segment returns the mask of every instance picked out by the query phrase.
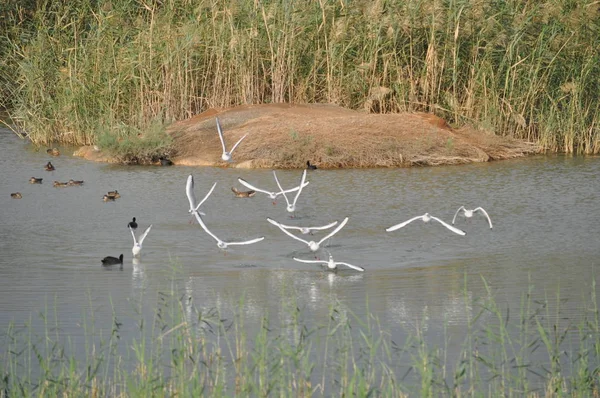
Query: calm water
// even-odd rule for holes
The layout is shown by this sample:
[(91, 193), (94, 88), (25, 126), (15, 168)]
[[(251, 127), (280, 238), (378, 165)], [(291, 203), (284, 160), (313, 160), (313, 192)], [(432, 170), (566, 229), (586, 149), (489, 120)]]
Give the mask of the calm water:
[[(275, 207), (264, 194), (250, 199), (235, 199), (230, 189), (240, 177), (260, 187), (276, 189), (271, 171), (180, 167), (127, 167), (91, 162), (69, 156), (67, 147), (56, 159), (20, 140), (7, 130), (0, 130), (0, 209), (0, 330), (4, 331), (13, 320), (18, 326), (29, 322), (42, 333), (44, 325), (37, 313), (56, 313), (62, 332), (77, 342), (84, 332), (80, 321), (93, 312), (97, 328), (110, 332), (113, 309), (123, 324), (123, 340), (127, 341), (127, 331), (135, 329), (132, 303), (143, 299), (143, 311), (152, 316), (159, 291), (169, 290), (174, 279), (201, 308), (235, 307), (243, 291), (248, 326), (255, 327), (263, 315), (286, 316), (282, 302), (294, 298), (310, 323), (326, 323), (330, 306), (335, 302), (362, 318), (373, 313), (401, 344), (406, 334), (420, 327), (433, 342), (441, 336), (445, 323), (458, 351), (464, 336), (467, 317), (474, 315), (473, 299), (487, 296), (481, 278), (485, 277), (499, 305), (518, 314), (521, 296), (534, 284), (534, 298), (554, 297), (560, 292), (562, 315), (575, 323), (584, 315), (592, 281), (598, 274), (600, 219), (600, 158), (549, 156), (455, 167), (399, 169), (313, 171), (307, 176), (310, 183), (300, 197), (296, 220), (290, 220), (281, 200)], [(331, 241), (328, 248), (337, 259), (366, 267), (364, 274), (346, 269), (335, 274), (322, 271), (318, 266), (296, 263), (291, 257), (315, 258), (305, 245), (291, 239), (265, 221), (267, 216), (288, 224), (321, 225), (350, 216), (348, 224)], [(184, 185), (189, 174), (195, 177), (197, 198), (202, 198), (214, 181), (219, 184), (204, 206), (206, 224), (222, 239), (243, 240), (265, 235), (265, 241), (252, 245), (235, 247), (224, 254), (196, 222), (191, 225)], [(491, 231), (481, 214), (471, 219), (459, 218), (456, 225), (468, 232), (463, 238), (434, 223), (416, 222), (395, 232), (387, 233), (384, 228), (426, 212), (450, 222), (457, 207), (485, 207), (495, 226)], [(139, 263), (132, 262), (132, 240), (127, 224), (134, 216), (140, 225), (139, 234), (152, 223)], [(125, 263), (122, 271), (105, 269), (99, 264), (102, 257), (124, 253)], [(280, 171), (278, 175), (284, 186), (298, 185), (301, 171)], [(51, 181), (72, 179), (85, 179), (83, 187), (54, 188)], [(112, 203), (103, 203), (102, 194), (117, 188), (123, 197)], [(27, 183), (31, 176), (45, 178), (42, 186)], [(43, 167), (50, 159), (57, 171), (45, 172)], [(22, 200), (11, 199), (10, 192), (22, 192)]]

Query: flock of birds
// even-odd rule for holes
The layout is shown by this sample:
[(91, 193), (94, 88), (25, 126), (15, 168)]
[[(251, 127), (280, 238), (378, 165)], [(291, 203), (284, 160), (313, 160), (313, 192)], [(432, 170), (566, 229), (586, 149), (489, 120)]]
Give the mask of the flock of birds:
[[(284, 224), (267, 217), (268, 222), (276, 227), (291, 238), (308, 246), (311, 252), (315, 253), (319, 251), (325, 242), (342, 230), (349, 220), (347, 216), (340, 222), (334, 221), (322, 226), (305, 226)], [(239, 177), (238, 182), (251, 190), (249, 191), (241, 191), (232, 187), (235, 197), (250, 198), (260, 193), (274, 201), (280, 196), (284, 198), (286, 205), (286, 209), (292, 219), (295, 218), (298, 200), (303, 190), (309, 183), (306, 179), (308, 170), (316, 170), (317, 166), (311, 164), (307, 160), (307, 167), (303, 172), (298, 186), (284, 190), (274, 170), (273, 175), (278, 191), (270, 191), (258, 187)], [(200, 209), (213, 192), (218, 182), (215, 182), (200, 202), (197, 201), (194, 190), (194, 177), (190, 174), (187, 179), (185, 191), (189, 204), (189, 213), (195, 218), (202, 229), (206, 234), (216, 241), (217, 247), (225, 251), (229, 246), (254, 244), (264, 240), (265, 236), (241, 241), (226, 241), (220, 238), (210, 230), (203, 219), (206, 214)], [(452, 225), (427, 213), (386, 228), (387, 233), (400, 229), (417, 220), (427, 223), (433, 220), (452, 232), (462, 236), (467, 235), (464, 231), (453, 226), (457, 217), (461, 212), (467, 218), (473, 217), (475, 213), (480, 212), (486, 217), (490, 228), (494, 228), (488, 214), (483, 208), (467, 209), (463, 205), (456, 211), (452, 221)], [(304, 263), (319, 264), (330, 270), (337, 270), (340, 265), (359, 271), (365, 271), (364, 267), (334, 260), (332, 253), (328, 251), (328, 260), (322, 260), (317, 257), (310, 259), (292, 257), (295, 261)], [(136, 218), (128, 224), (134, 243), (132, 250), (133, 257), (141, 256), (142, 244), (153, 226), (151, 224), (138, 239), (134, 232), (137, 227)], [(247, 136), (246, 134), (238, 140), (231, 150), (227, 151), (221, 126), (217, 117), (216, 122), (218, 132), (222, 146), (222, 160), (229, 162), (232, 161), (232, 153)], [(123, 264), (123, 253), (118, 258), (110, 256), (101, 260), (104, 265)], [(297, 235), (310, 235), (327, 230), (332, 230), (319, 240), (305, 239)], [(295, 235), (292, 231), (297, 231)]]

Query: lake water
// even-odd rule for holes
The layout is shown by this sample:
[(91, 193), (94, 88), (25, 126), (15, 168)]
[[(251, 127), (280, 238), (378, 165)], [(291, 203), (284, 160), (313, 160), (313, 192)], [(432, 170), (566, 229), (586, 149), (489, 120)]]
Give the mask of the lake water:
[[(70, 156), (72, 149), (64, 148), (60, 157), (52, 157), (5, 130), (0, 130), (0, 209), (0, 331), (6, 330), (11, 321), (16, 325), (29, 324), (42, 335), (45, 325), (38, 313), (49, 313), (60, 321), (60, 332), (76, 342), (83, 338), (82, 319), (93, 311), (96, 327), (110, 333), (113, 311), (123, 324), (122, 341), (127, 341), (128, 330), (135, 330), (133, 302), (143, 300), (143, 310), (150, 318), (159, 299), (157, 293), (178, 284), (201, 308), (235, 308), (242, 292), (249, 334), (266, 313), (277, 318), (286, 316), (283, 302), (295, 301), (309, 324), (326, 323), (333, 303), (347, 309), (360, 318), (373, 314), (400, 344), (408, 333), (420, 329), (433, 343), (444, 335), (457, 346), (449, 354), (458, 351), (465, 334), (467, 320), (475, 315), (474, 299), (487, 296), (482, 277), (487, 282), (498, 305), (517, 315), (523, 295), (533, 286), (533, 299), (555, 298), (560, 292), (561, 316), (575, 323), (587, 314), (592, 283), (598, 272), (600, 224), (600, 159), (595, 157), (542, 156), (472, 165), (431, 168), (309, 171), (307, 179), (310, 183), (300, 195), (295, 219), (290, 219), (282, 199), (275, 205), (261, 193), (250, 199), (235, 198), (230, 187), (245, 188), (236, 181), (239, 176), (260, 187), (276, 190), (271, 171), (212, 168), (122, 166), (91, 162)], [(291, 257), (314, 258), (307, 246), (290, 238), (266, 221), (267, 216), (286, 224), (321, 225), (349, 216), (349, 222), (330, 242), (327, 248), (336, 259), (365, 267), (365, 273), (344, 269), (332, 274), (314, 265), (296, 263)], [(194, 174), (197, 198), (201, 199), (216, 180), (218, 186), (203, 207), (207, 226), (223, 240), (242, 240), (263, 236), (265, 240), (254, 245), (233, 247), (225, 254), (189, 215), (185, 187), (187, 175)], [(468, 220), (459, 216), (455, 225), (468, 233), (459, 237), (435, 222), (416, 222), (389, 234), (385, 228), (426, 212), (450, 222), (458, 206), (486, 208), (495, 227), (491, 230), (481, 213)], [(152, 224), (139, 261), (132, 261), (132, 238), (126, 224), (134, 217), (139, 222), (138, 234)], [(102, 268), (99, 259), (124, 253), (123, 270)], [(298, 185), (301, 171), (278, 171), (283, 187)], [(54, 188), (51, 181), (86, 180), (82, 187)], [(123, 196), (115, 202), (102, 202), (103, 193), (116, 188)], [(41, 186), (27, 183), (31, 176), (45, 178)], [(50, 160), (57, 169), (50, 173), (42, 168)], [(9, 195), (18, 190), (24, 197), (18, 201)]]

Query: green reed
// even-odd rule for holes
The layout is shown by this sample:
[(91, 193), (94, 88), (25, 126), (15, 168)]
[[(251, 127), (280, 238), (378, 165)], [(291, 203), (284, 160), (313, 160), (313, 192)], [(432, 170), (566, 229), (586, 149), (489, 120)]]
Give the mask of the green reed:
[[(325, 102), (376, 112), (424, 111), (437, 113), (454, 125), (474, 124), (504, 135), (535, 141), (552, 151), (595, 153), (600, 152), (600, 54), (597, 50), (599, 4), (588, 0), (496, 1), (439, 0), (429, 1), (238, 1), (113, 1), (75, 0), (67, 2), (7, 0), (0, 8), (0, 75), (1, 107), (8, 108), (11, 120), (23, 129), (35, 144), (57, 141), (72, 144), (97, 144), (105, 133), (130, 146), (120, 150), (126, 153), (143, 144), (148, 127), (186, 118), (210, 107), (225, 107), (249, 103), (290, 102)], [(165, 144), (156, 153), (170, 150)]]
[[(600, 391), (600, 327), (595, 282), (584, 298), (587, 312), (583, 320), (575, 324), (564, 317), (560, 292), (539, 302), (533, 299), (533, 285), (523, 294), (520, 312), (514, 315), (495, 299), (491, 287), (482, 279), (487, 296), (464, 301), (466, 306), (472, 305), (465, 336), (459, 355), (451, 359), (448, 354), (449, 336), (440, 346), (429, 343), (423, 325), (406, 331), (404, 341), (395, 341), (374, 315), (357, 316), (341, 302), (332, 302), (326, 324), (314, 325), (287, 291), (282, 294), (279, 322), (273, 322), (268, 313), (263, 314), (258, 329), (247, 329), (244, 294), (228, 308), (199, 308), (173, 276), (169, 289), (157, 293), (152, 318), (143, 315), (150, 299), (144, 293), (131, 299), (132, 314), (128, 316), (113, 313), (111, 324), (98, 326), (92, 299), (83, 310), (81, 323), (85, 344), (75, 344), (70, 336), (63, 336), (57, 305), (38, 314), (44, 325), (40, 333), (32, 329), (32, 319), (23, 326), (12, 324), (3, 332), (0, 356), (0, 397), (39, 396), (269, 396), (487, 396), (596, 396)], [(123, 326), (135, 324), (124, 343)], [(477, 282), (465, 280), (465, 300), (469, 286)]]

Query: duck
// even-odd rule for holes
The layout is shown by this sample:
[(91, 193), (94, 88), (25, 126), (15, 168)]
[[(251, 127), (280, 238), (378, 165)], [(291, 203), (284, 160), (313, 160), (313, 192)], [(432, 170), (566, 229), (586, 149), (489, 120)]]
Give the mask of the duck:
[(70, 179), (67, 184), (71, 186), (75, 186), (75, 185), (79, 186), (84, 184), (84, 181), (82, 180), (74, 180)]
[(45, 170), (48, 171), (54, 171), (55, 169), (55, 167), (51, 164), (53, 163), (49, 162), (45, 165)]
[(109, 191), (107, 194), (107, 196), (110, 196), (116, 198), (114, 199), (119, 198), (121, 197), (121, 196), (117, 190), (113, 190), (115, 191)]
[(169, 166), (173, 165), (173, 162), (170, 160), (166, 158), (162, 157), (160, 157), (159, 160), (161, 166)]
[(110, 201), (115, 201), (115, 197), (114, 196), (110, 196), (105, 194), (103, 197), (103, 201), (107, 202)]
[(311, 162), (307, 160), (306, 165), (307, 163), (307, 170), (316, 170), (317, 168), (317, 166), (313, 164), (309, 163)]
[(248, 198), (253, 197), (256, 193), (257, 192), (253, 190), (247, 191), (240, 191), (234, 187), (232, 187), (231, 190), (233, 191), (235, 196), (239, 198)]
[(22, 194), (19, 192), (14, 192), (16, 193), (11, 193), (11, 198), (17, 199), (21, 199), (22, 198)]
[(118, 264), (123, 264), (123, 254), (122, 254), (117, 258), (112, 256), (108, 256), (102, 259), (101, 261), (103, 266), (108, 266)]
[(50, 148), (46, 150), (47, 153), (52, 156), (59, 156), (60, 154), (58, 148)]
[(39, 178), (31, 177), (29, 180), (30, 183), (33, 184), (41, 184), (43, 179), (44, 178)]
[(137, 229), (138, 225), (136, 221), (136, 219), (137, 218), (133, 217), (132, 221), (128, 223), (128, 227), (129, 227), (134, 230)]
[(69, 184), (66, 182), (64, 182), (54, 181), (53, 184), (54, 187), (67, 187)]

